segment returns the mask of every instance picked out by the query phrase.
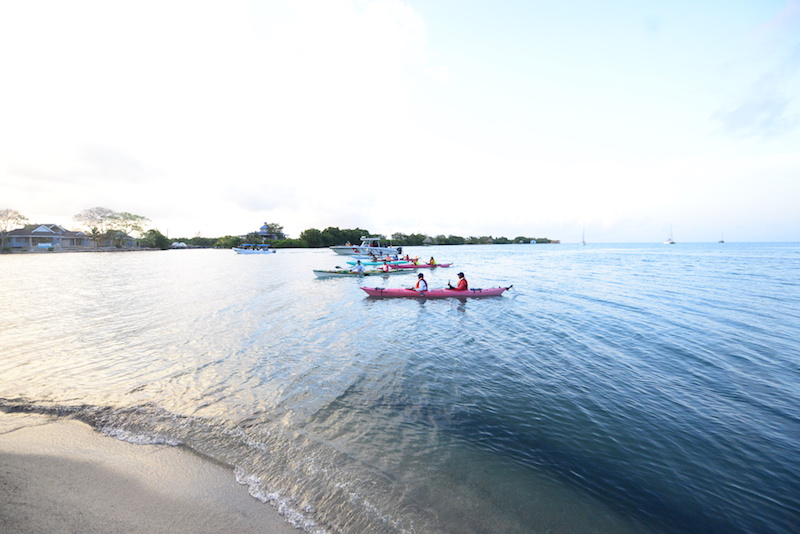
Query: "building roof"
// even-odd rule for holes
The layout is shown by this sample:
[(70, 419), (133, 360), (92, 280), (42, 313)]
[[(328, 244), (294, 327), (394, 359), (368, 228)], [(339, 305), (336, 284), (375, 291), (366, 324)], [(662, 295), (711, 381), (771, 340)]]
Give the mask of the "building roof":
[(27, 237), (31, 236), (38, 237), (59, 236), (64, 237), (82, 237), (87, 235), (81, 231), (70, 231), (57, 224), (30, 224), (20, 228), (9, 231), (8, 236), (12, 236)]

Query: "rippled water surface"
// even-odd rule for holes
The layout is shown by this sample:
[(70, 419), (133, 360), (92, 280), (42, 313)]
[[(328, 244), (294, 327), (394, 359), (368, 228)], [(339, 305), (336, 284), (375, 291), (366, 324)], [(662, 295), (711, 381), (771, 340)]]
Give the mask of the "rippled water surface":
[(184, 446), (235, 467), (236, 476), (256, 497), (280, 509), (288, 521), (310, 532), (450, 532), (454, 533), (623, 532), (796, 532), (800, 509), (800, 244), (726, 244), (656, 245), (526, 245), (409, 248), (410, 254), (456, 262), (454, 268), (425, 272), (432, 288), (444, 285), (463, 269), (472, 287), (515, 286), (501, 297), (469, 300), (369, 299), (358, 286), (411, 286), (415, 274), (363, 279), (316, 279), (311, 270), (344, 265), (345, 259), (325, 250), (283, 250), (267, 256), (239, 256), (228, 250), (181, 250), (160, 252), (0, 255), (0, 407), (81, 418), (111, 436), (139, 443), (167, 443)]

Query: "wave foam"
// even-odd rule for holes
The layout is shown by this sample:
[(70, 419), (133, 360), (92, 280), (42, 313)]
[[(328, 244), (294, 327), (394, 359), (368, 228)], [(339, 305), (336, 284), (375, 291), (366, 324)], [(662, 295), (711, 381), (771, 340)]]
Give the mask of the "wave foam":
[(98, 430), (106, 436), (115, 438), (119, 440), (140, 445), (162, 445), (177, 446), (182, 445), (180, 441), (157, 434), (148, 434), (136, 433), (117, 428), (109, 427), (104, 427)]
[[(244, 469), (237, 467), (235, 470), (236, 479), (239, 484), (248, 486), (250, 495), (260, 501), (275, 507), (281, 516), (285, 518), (288, 523), (295, 527), (311, 534), (328, 534), (326, 530), (320, 527), (302, 511), (298, 510), (291, 505), (289, 499), (282, 497), (279, 492), (267, 490), (257, 476), (247, 473)], [(304, 512), (310, 512), (313, 511), (309, 509)]]

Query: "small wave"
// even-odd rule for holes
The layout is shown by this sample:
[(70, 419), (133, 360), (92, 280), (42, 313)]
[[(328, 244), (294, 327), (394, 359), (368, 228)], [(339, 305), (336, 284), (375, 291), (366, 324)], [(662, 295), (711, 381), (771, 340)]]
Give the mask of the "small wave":
[(123, 429), (110, 427), (103, 427), (98, 430), (106, 436), (115, 438), (119, 440), (135, 444), (144, 445), (164, 445), (177, 446), (182, 445), (180, 441), (163, 435), (131, 432)]
[(308, 507), (303, 511), (298, 510), (291, 505), (290, 500), (285, 498), (278, 492), (265, 489), (263, 484), (257, 476), (247, 473), (244, 469), (237, 467), (235, 470), (236, 479), (239, 484), (247, 486), (250, 495), (263, 503), (273, 506), (286, 521), (296, 528), (300, 529), (311, 534), (328, 534), (326, 530), (318, 526), (319, 525), (305, 514), (313, 512), (312, 508)]

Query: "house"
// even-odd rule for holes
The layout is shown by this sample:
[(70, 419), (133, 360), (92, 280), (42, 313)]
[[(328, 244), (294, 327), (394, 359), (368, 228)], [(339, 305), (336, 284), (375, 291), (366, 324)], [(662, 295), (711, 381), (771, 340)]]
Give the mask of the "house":
[(39, 225), (33, 224), (7, 232), (4, 242), (6, 247), (13, 249), (67, 249), (71, 250), (88, 248), (95, 245), (90, 237), (80, 231), (70, 231), (57, 224), (45, 224)]
[(67, 251), (94, 250), (101, 248), (131, 248), (137, 246), (136, 240), (123, 232), (116, 230), (112, 230), (103, 235), (97, 242), (89, 235), (81, 231), (71, 231), (58, 224), (33, 224), (7, 232), (3, 239), (4, 247), (14, 250), (44, 250)]
[[(276, 231), (275, 225), (270, 225), (266, 222), (262, 226), (257, 233), (265, 240), (285, 239), (286, 238), (285, 234), (281, 231)], [(283, 229), (279, 225), (277, 228)]]
[(105, 247), (115, 247), (130, 248), (136, 246), (136, 240), (121, 231), (112, 231), (102, 236), (98, 243), (89, 235), (81, 231), (70, 231), (57, 224), (33, 224), (7, 232), (3, 239), (4, 247), (14, 250), (48, 250), (65, 251), (94, 250)]

